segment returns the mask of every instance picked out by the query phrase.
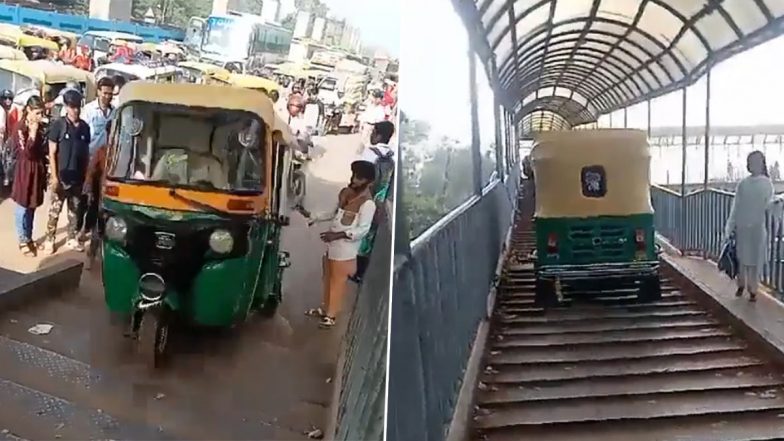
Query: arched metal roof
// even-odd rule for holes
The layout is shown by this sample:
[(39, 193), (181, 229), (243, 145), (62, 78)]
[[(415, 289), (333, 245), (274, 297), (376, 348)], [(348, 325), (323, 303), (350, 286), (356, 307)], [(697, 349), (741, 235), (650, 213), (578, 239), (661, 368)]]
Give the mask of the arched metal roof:
[(556, 113), (570, 127), (595, 121), (599, 115), (641, 102), (693, 83), (703, 74), (708, 66), (784, 32), (784, 0), (453, 0), (469, 30), (473, 44), (487, 66), (500, 99), (516, 116), (516, 121), (524, 121), (530, 112)]

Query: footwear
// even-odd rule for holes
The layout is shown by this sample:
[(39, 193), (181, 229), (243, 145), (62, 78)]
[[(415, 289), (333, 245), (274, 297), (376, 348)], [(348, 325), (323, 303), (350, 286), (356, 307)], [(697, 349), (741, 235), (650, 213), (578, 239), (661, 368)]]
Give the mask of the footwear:
[(756, 294), (752, 293), (750, 293), (749, 301), (752, 302), (756, 302)]
[(28, 253), (33, 257), (37, 257), (37, 248), (35, 242), (31, 241), (28, 241), (25, 245)]
[(305, 315), (312, 317), (323, 318), (326, 314), (323, 310), (323, 309), (319, 307), (319, 308), (308, 309), (305, 313)]
[(83, 252), (84, 251), (84, 247), (82, 243), (81, 243), (76, 239), (69, 239), (66, 243), (66, 248), (79, 252)]
[(735, 297), (739, 297), (738, 298), (742, 297), (744, 292), (744, 288), (738, 288), (735, 294)]
[(348, 277), (349, 280), (357, 284), (360, 284), (362, 281), (363, 280), (355, 275), (353, 275)]
[(319, 327), (326, 329), (332, 328), (336, 323), (336, 322), (335, 318), (327, 316), (323, 316), (319, 324)]
[(39, 248), (40, 250), (45, 252), (51, 255), (55, 254), (56, 250), (55, 242), (52, 240), (47, 240), (49, 239), (45, 240), (44, 241)]

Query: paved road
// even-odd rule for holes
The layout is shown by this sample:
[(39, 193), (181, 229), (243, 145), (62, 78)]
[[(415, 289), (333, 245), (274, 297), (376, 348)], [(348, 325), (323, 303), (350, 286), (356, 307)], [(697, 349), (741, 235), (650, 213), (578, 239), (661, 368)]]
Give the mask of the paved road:
[[(0, 314), (0, 440), (13, 435), (28, 439), (122, 439), (266, 439), (306, 439), (305, 430), (325, 427), (331, 392), (331, 379), (338, 352), (339, 332), (320, 330), (302, 311), (318, 303), (320, 296), (320, 256), (324, 246), (318, 239), (319, 230), (309, 229), (297, 214), (282, 238), (284, 247), (291, 252), (292, 263), (284, 282), (284, 302), (274, 319), (255, 318), (227, 332), (172, 336), (173, 362), (167, 369), (152, 375), (134, 356), (131, 343), (121, 337), (120, 324), (112, 323), (104, 308), (99, 269), (83, 274), (81, 289)], [(340, 187), (349, 179), (349, 164), (356, 152), (358, 136), (324, 137), (327, 154), (313, 165), (306, 207), (319, 209), (334, 199)], [(34, 264), (2, 252), (0, 263), (12, 262), (16, 271), (25, 272)], [(52, 332), (44, 336), (32, 335), (26, 331), (37, 322), (54, 324)], [(35, 263), (37, 267), (78, 254), (64, 253)], [(0, 203), (0, 216), (10, 220), (10, 200)], [(0, 238), (5, 244), (14, 237), (5, 227)]]

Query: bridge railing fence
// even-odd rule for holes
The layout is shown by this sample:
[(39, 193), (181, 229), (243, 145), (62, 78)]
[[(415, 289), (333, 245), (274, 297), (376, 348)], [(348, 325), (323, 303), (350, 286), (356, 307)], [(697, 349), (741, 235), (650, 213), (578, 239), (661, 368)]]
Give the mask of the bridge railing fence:
[(475, 195), (447, 215), (412, 242), (410, 254), (399, 257), (395, 267), (391, 325), (395, 332), (391, 334), (387, 431), (387, 440), (401, 440), (440, 441), (444, 439), (451, 421), (471, 350), (480, 321), (486, 316), (488, 295), (494, 282), (494, 272), (510, 225), (517, 195), (518, 173), (515, 168), (504, 182), (494, 177), (480, 195)]
[[(684, 254), (697, 254), (714, 261), (718, 259), (723, 245), (725, 225), (730, 213), (734, 196), (733, 192), (709, 188), (696, 190), (683, 196), (678, 192), (659, 186), (653, 185), (651, 191), (652, 202), (655, 212), (655, 229)], [(782, 220), (773, 216), (768, 216), (767, 225), (769, 234), (768, 257), (763, 273), (763, 282), (784, 299), (784, 250), (782, 246)]]

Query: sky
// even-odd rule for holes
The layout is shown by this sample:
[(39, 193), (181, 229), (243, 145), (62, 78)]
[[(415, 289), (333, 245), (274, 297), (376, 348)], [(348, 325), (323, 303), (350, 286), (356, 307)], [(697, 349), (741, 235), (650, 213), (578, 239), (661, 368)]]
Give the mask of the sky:
[(396, 57), (400, 56), (400, 29), (401, 25), (400, 6), (399, 2), (395, 0), (322, 0), (329, 7), (332, 14), (346, 19), (360, 30), (362, 40), (365, 45), (378, 46), (389, 52), (391, 56)]
[[(431, 125), (434, 137), (446, 135), (471, 142), (470, 120), (468, 60), (467, 55), (468, 47), (466, 31), (450, 0), (401, 0), (404, 4), (402, 18), (405, 23), (405, 29), (401, 36), (399, 108), (410, 118), (425, 120)], [(711, 125), (784, 124), (784, 90), (779, 79), (784, 68), (784, 36), (728, 59), (715, 67), (712, 73), (711, 102)], [(679, 126), (681, 122), (681, 93), (677, 92), (652, 101), (652, 125), (657, 126)], [(482, 69), (477, 74), (480, 105), (480, 132), (493, 134), (493, 96)], [(705, 118), (705, 78), (688, 89), (687, 121), (689, 125), (703, 125)], [(646, 124), (646, 107), (644, 103), (628, 111), (630, 125), (642, 127)], [(483, 146), (492, 141), (489, 136), (481, 141)], [(613, 119), (617, 123), (623, 119), (619, 115)]]

